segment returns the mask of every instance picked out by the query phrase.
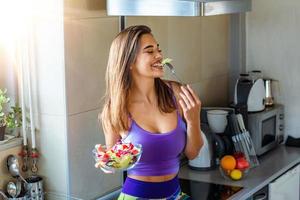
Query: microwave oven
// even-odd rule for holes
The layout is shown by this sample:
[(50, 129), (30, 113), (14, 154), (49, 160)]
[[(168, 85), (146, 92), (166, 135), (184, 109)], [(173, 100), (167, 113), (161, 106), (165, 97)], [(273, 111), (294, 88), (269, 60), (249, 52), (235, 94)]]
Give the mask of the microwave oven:
[(277, 104), (271, 107), (267, 107), (264, 111), (252, 113), (248, 113), (248, 127), (253, 143), (256, 153), (259, 156), (274, 148), (279, 144), (283, 143), (284, 139), (284, 109), (283, 105)]

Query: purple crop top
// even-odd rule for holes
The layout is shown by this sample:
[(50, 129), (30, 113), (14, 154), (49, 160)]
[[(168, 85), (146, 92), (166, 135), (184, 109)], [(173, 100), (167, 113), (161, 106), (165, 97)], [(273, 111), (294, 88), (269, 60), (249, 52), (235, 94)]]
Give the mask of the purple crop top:
[(179, 160), (180, 154), (184, 149), (186, 141), (186, 125), (179, 113), (177, 108), (177, 125), (175, 129), (171, 131), (164, 133), (152, 133), (143, 129), (132, 119), (131, 127), (126, 138), (124, 138), (123, 142), (131, 142), (134, 144), (142, 144), (142, 154), (140, 159), (133, 169), (128, 170), (128, 174), (134, 175), (149, 176), (158, 176), (178, 173), (179, 169)]

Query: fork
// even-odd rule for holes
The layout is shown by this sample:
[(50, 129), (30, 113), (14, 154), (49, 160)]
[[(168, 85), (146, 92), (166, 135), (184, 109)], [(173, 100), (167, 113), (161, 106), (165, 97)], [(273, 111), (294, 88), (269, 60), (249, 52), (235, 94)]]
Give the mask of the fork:
[(173, 65), (169, 63), (165, 63), (166, 66), (168, 67), (172, 74), (177, 80), (181, 85), (187, 85), (182, 81), (181, 80), (177, 75), (176, 76), (175, 70)]

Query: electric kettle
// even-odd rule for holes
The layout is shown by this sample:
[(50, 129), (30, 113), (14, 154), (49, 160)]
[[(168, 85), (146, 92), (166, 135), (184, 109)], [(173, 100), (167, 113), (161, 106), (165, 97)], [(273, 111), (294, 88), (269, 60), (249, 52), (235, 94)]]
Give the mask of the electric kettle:
[(201, 131), (203, 141), (203, 145), (198, 154), (197, 157), (192, 160), (189, 160), (189, 166), (194, 168), (201, 169), (210, 169), (212, 165), (212, 152), (208, 142), (207, 139), (206, 135), (202, 132)]
[(225, 145), (222, 139), (222, 137), (215, 133), (211, 131), (208, 125), (204, 123), (201, 123), (201, 132), (203, 140), (203, 145), (197, 156), (197, 157), (192, 160), (189, 160), (188, 164), (191, 169), (203, 171), (203, 170), (207, 170), (215, 168), (219, 163), (219, 158), (225, 155)]

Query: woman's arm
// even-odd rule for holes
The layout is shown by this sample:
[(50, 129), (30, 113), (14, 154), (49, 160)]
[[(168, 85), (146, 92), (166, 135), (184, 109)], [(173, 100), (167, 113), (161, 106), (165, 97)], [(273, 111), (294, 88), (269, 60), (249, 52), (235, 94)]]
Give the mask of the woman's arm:
[(107, 149), (108, 149), (114, 146), (121, 138), (122, 137), (118, 134), (111, 132), (106, 132), (104, 133), (105, 139), (105, 141)]
[(198, 154), (200, 150), (203, 145), (203, 141), (201, 133), (200, 124), (200, 119), (201, 101), (189, 85), (185, 86), (181, 86), (177, 84), (172, 84), (177, 86), (174, 89), (176, 96), (181, 107), (183, 116), (187, 124), (187, 141), (185, 151), (185, 155), (191, 160), (195, 158)]

